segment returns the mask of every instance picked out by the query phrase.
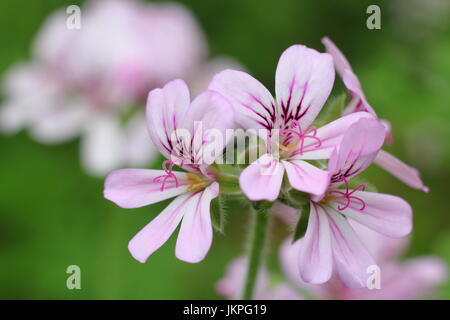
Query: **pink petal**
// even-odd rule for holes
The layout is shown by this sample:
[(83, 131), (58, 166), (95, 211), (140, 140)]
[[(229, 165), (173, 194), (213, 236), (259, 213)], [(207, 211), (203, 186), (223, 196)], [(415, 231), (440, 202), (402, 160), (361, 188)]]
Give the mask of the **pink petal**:
[(377, 265), (351, 227), (346, 219), (338, 212), (330, 208), (327, 211), (332, 237), (332, 241), (333, 253), (336, 269), (341, 279), (348, 287), (357, 288), (366, 287), (369, 274), (366, 269), (372, 265)]
[(311, 284), (303, 282), (300, 276), (299, 271), (299, 264), (298, 266), (299, 259), (298, 257), (301, 246), (304, 239), (292, 243), (292, 238), (288, 237), (282, 244), (279, 251), (281, 268), (289, 283), (293, 285), (293, 287), (301, 289), (304, 293), (319, 299), (325, 299), (327, 292), (327, 288), (329, 281), (327, 284), (319, 285)]
[(231, 104), (220, 94), (211, 90), (207, 90), (198, 96), (191, 104), (186, 113), (180, 121), (181, 123), (180, 128), (188, 129), (191, 134), (190, 140), (186, 141), (186, 145), (190, 146), (190, 150), (184, 150), (183, 154), (185, 159), (185, 164), (194, 159), (194, 164), (201, 164), (205, 163), (209, 165), (214, 161), (216, 157), (211, 157), (214, 152), (217, 156), (222, 155), (222, 151), (227, 143), (226, 129), (233, 129), (235, 125), (234, 122), (234, 114)]
[(305, 139), (303, 151), (303, 155), (294, 156), (297, 159), (315, 160), (324, 159), (329, 159), (332, 152), (341, 142), (344, 134), (351, 125), (362, 119), (373, 119), (373, 116), (366, 112), (357, 112), (342, 117), (327, 124), (317, 130), (316, 137), (320, 139), (321, 143), (319, 147), (315, 140)]
[(306, 282), (316, 284), (320, 284), (329, 280), (331, 276), (333, 267), (332, 256), (330, 227), (326, 213), (322, 207), (315, 204), (311, 203), (310, 213), (307, 230), (304, 238), (300, 240), (301, 242), (300, 249), (298, 257), (300, 274), (301, 278)]
[(370, 119), (361, 119), (350, 126), (345, 133), (336, 153), (330, 157), (329, 166), (329, 170), (332, 177), (331, 183), (339, 183), (346, 179), (348, 179), (364, 170), (370, 165), (383, 144), (385, 136), (385, 128), (378, 120)]
[(197, 192), (189, 201), (182, 223), (178, 237), (176, 247), (176, 257), (181, 260), (191, 263), (196, 263), (203, 260), (210, 248), (212, 241), (212, 227), (210, 213), (210, 204), (211, 200), (217, 197), (219, 193), (219, 183), (214, 182), (202, 191)]
[[(412, 231), (412, 209), (408, 203), (402, 199), (398, 197), (390, 195), (377, 193), (356, 191), (351, 196), (362, 200), (365, 206), (361, 211), (362, 205), (361, 201), (352, 198), (348, 208), (339, 212), (346, 216), (378, 232), (390, 237), (399, 238), (406, 236)], [(330, 205), (337, 210), (339, 203), (343, 202), (338, 200), (335, 202), (331, 202)]]
[(216, 74), (208, 88), (222, 94), (232, 103), (235, 113), (237, 122), (245, 129), (271, 129), (275, 127), (276, 114), (276, 110), (272, 95), (260, 82), (244, 72), (232, 70), (226, 70)]
[(350, 94), (350, 102), (343, 114), (349, 114), (353, 112), (364, 111), (368, 112), (372, 114), (376, 117), (376, 113), (367, 101), (364, 94), (359, 80), (353, 71), (349, 63), (345, 57), (342, 53), (332, 41), (329, 38), (325, 37), (322, 40), (327, 52), (332, 55), (335, 67), (338, 73), (342, 79)]
[(374, 110), (367, 101), (362, 89), (359, 81), (356, 75), (350, 70), (344, 70), (343, 78), (342, 78), (345, 85), (349, 91), (350, 97), (350, 101), (348, 105), (344, 110), (344, 114), (350, 114), (348, 113), (363, 111), (368, 112), (376, 116), (376, 114)]
[(406, 237), (400, 239), (388, 237), (365, 226), (359, 223), (354, 220), (349, 220), (349, 222), (356, 234), (360, 237), (372, 256), (380, 265), (387, 262), (391, 261), (397, 258), (404, 253), (407, 248), (410, 240)]
[(297, 190), (315, 195), (323, 195), (327, 189), (329, 184), (329, 173), (314, 166), (305, 161), (299, 160), (289, 160), (287, 161), (283, 160), (282, 163), (286, 170), (287, 176), (291, 186)]
[[(189, 92), (185, 83), (181, 80), (176, 80), (169, 83), (162, 89), (156, 89), (150, 92), (147, 105), (147, 119), (150, 135), (154, 143), (162, 154), (176, 163), (191, 164), (199, 165), (203, 163), (202, 152), (208, 145), (218, 156), (226, 144), (225, 137), (225, 129), (234, 127), (233, 112), (231, 105), (223, 96), (216, 92), (206, 91), (197, 97), (191, 104), (189, 100)], [(222, 141), (215, 141), (220, 137)]]
[(166, 242), (174, 231), (189, 208), (189, 203), (191, 202), (195, 195), (194, 193), (187, 193), (177, 197), (156, 217), (136, 235), (130, 240), (128, 248), (133, 257), (143, 264), (148, 258), (152, 254)]
[(137, 169), (121, 169), (114, 171), (108, 175), (105, 181), (104, 193), (104, 197), (109, 200), (124, 208), (135, 208), (144, 206), (164, 200), (168, 199), (186, 192), (189, 184), (186, 178), (186, 173), (180, 172), (171, 172), (177, 177), (179, 185), (176, 188), (176, 183), (174, 178), (167, 179), (162, 190), (162, 179), (155, 181), (157, 177), (166, 175), (165, 171), (159, 170)]
[(290, 120), (298, 120), (303, 130), (306, 130), (314, 120), (326, 101), (331, 91), (335, 76), (332, 57), (328, 54), (320, 53), (313, 49), (308, 48), (302, 45), (294, 45), (285, 50), (281, 56), (276, 71), (276, 94), (278, 106), (286, 124), (290, 124)]
[(345, 69), (349, 69), (352, 70), (351, 66), (346, 58), (333, 42), (327, 37), (323, 37), (325, 38), (322, 38), (322, 42), (325, 47), (327, 52), (333, 57), (334, 64), (337, 72), (342, 77), (343, 73)]
[(146, 112), (147, 124), (150, 136), (154, 144), (161, 154), (170, 159), (172, 152), (172, 132), (179, 127), (180, 122), (183, 118), (190, 105), (190, 97), (188, 88), (184, 81), (178, 79), (168, 83), (161, 89), (154, 89), (149, 93)]
[(241, 172), (239, 179), (240, 186), (244, 194), (252, 201), (259, 201), (264, 200), (271, 201), (275, 201), (278, 197), (280, 191), (284, 173), (284, 169), (281, 163), (269, 154), (265, 154), (256, 161), (251, 164)]
[(378, 154), (375, 159), (375, 163), (390, 173), (409, 186), (413, 188), (428, 192), (429, 188), (423, 184), (422, 180), (420, 179), (420, 175), (417, 169), (409, 166), (391, 154), (383, 150), (381, 150)]

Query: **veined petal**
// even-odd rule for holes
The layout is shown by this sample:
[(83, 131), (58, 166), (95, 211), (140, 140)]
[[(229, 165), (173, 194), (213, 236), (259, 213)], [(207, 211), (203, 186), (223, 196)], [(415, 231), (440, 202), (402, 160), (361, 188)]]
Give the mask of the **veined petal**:
[(391, 154), (383, 150), (381, 150), (376, 157), (374, 161), (375, 163), (390, 173), (409, 186), (413, 188), (428, 192), (429, 188), (423, 184), (422, 180), (420, 179), (420, 175), (417, 169), (409, 166)]
[(333, 255), (337, 272), (342, 280), (348, 287), (355, 288), (367, 287), (367, 280), (369, 275), (367, 271), (368, 266), (377, 265), (371, 256), (351, 227), (348, 222), (341, 214), (330, 207), (327, 207), (326, 211), (329, 218), (329, 222), (332, 236)]
[(269, 91), (257, 80), (244, 72), (233, 70), (226, 70), (216, 74), (208, 88), (222, 94), (232, 103), (235, 113), (237, 122), (245, 129), (265, 129), (269, 130), (275, 127), (277, 112), (273, 98)]
[(372, 115), (366, 112), (357, 112), (341, 117), (318, 129), (316, 136), (321, 141), (320, 145), (317, 144), (315, 140), (304, 139), (305, 141), (302, 155), (298, 155), (293, 158), (297, 159), (315, 160), (324, 159), (329, 159), (332, 152), (341, 142), (345, 132), (351, 125), (362, 119), (374, 119)]
[(190, 104), (190, 96), (188, 86), (181, 80), (177, 79), (166, 84), (162, 89), (158, 88), (151, 91), (148, 96), (146, 114), (148, 128), (151, 139), (156, 147), (166, 158), (170, 159), (173, 149), (172, 134), (179, 126), (180, 121), (182, 120)]
[(320, 284), (329, 280), (331, 276), (333, 267), (331, 244), (331, 236), (329, 222), (326, 214), (323, 208), (311, 202), (311, 207), (307, 230), (304, 238), (299, 241), (301, 241), (299, 254), (298, 256), (300, 275), (305, 282), (316, 284)]
[(187, 178), (186, 173), (182, 172), (176, 172), (172, 171), (172, 173), (177, 179), (178, 183), (177, 187), (175, 178), (167, 178), (165, 181), (166, 172), (161, 170), (135, 169), (121, 169), (112, 172), (105, 180), (104, 197), (109, 200), (124, 208), (135, 208), (144, 206), (174, 197), (186, 192), (189, 185)]
[[(219, 93), (209, 90), (201, 94), (190, 104), (188, 86), (181, 80), (176, 80), (169, 83), (162, 89), (157, 89), (150, 92), (147, 105), (147, 120), (151, 138), (161, 153), (174, 162), (192, 165), (185, 168), (190, 170), (203, 163), (202, 152), (209, 147), (212, 153), (219, 155), (226, 144), (224, 131), (228, 128), (234, 128), (232, 105)], [(206, 159), (210, 164), (215, 160), (215, 156), (212, 160)]]
[(393, 238), (399, 238), (404, 237), (410, 233), (412, 229), (412, 208), (407, 202), (400, 198), (395, 196), (384, 194), (360, 191), (357, 191), (351, 194), (349, 207), (343, 210), (338, 210), (339, 205), (348, 200), (337, 198), (329, 204), (331, 206), (346, 216), (368, 227), (373, 230)]
[(289, 160), (287, 161), (283, 160), (282, 163), (286, 170), (287, 176), (291, 186), (297, 190), (315, 195), (320, 195), (324, 194), (328, 187), (329, 183), (329, 173), (314, 166), (305, 161), (299, 160)]
[(213, 233), (210, 214), (210, 204), (211, 200), (217, 197), (219, 193), (219, 184), (214, 182), (202, 191), (197, 192), (189, 201), (186, 212), (183, 218), (176, 245), (176, 257), (181, 260), (191, 263), (196, 263), (203, 260), (210, 248), (212, 241), (212, 233)]
[(190, 134), (189, 140), (185, 140), (180, 144), (176, 148), (185, 163), (201, 164), (210, 165), (222, 152), (227, 143), (226, 129), (234, 129), (234, 113), (230, 102), (219, 93), (211, 90), (207, 90), (198, 96), (191, 104), (186, 113), (181, 121), (181, 127), (188, 130)]
[(187, 211), (190, 202), (194, 196), (194, 193), (190, 192), (179, 196), (175, 199), (156, 217), (138, 233), (131, 239), (128, 245), (128, 248), (133, 257), (140, 262), (143, 263), (147, 260), (149, 256), (162, 246), (169, 238), (176, 228)]
[(328, 54), (319, 52), (302, 45), (294, 45), (285, 50), (281, 56), (276, 71), (276, 93), (277, 101), (281, 118), (286, 128), (290, 127), (291, 120), (295, 120), (299, 122), (302, 130), (306, 130), (314, 120), (326, 101), (331, 91), (335, 76), (332, 57)]
[(252, 201), (262, 201), (260, 200), (274, 201), (278, 198), (284, 173), (284, 166), (270, 154), (265, 154), (242, 171), (239, 178), (240, 187), (245, 195)]
[(337, 184), (348, 179), (364, 170), (370, 165), (383, 144), (385, 136), (385, 128), (378, 120), (370, 119), (361, 119), (350, 126), (346, 132), (336, 152), (334, 152), (330, 158), (329, 165), (329, 169), (331, 176), (331, 183)]

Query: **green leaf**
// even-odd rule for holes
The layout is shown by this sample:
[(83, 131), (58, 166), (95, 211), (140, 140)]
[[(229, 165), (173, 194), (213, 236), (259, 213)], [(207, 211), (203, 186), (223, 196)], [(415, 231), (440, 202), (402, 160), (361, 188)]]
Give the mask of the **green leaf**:
[(299, 218), (296, 225), (294, 232), (293, 238), (293, 242), (297, 241), (299, 239), (304, 236), (305, 233), (307, 228), (309, 215), (310, 207), (310, 203), (308, 202), (307, 204), (303, 206), (302, 210), (300, 212)]
[(225, 206), (224, 202), (225, 202), (221, 194), (219, 196), (212, 200), (210, 205), (211, 217), (211, 221), (213, 226), (215, 230), (221, 233), (224, 233), (225, 217)]

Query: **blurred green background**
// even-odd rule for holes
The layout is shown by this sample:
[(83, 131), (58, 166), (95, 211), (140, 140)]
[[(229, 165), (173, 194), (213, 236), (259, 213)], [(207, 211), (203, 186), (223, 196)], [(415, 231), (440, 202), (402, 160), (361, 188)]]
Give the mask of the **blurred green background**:
[[(279, 1), (239, 0), (181, 0), (195, 14), (208, 37), (212, 55), (225, 54), (236, 58), (257, 78), (269, 88), (273, 88), (275, 67), (281, 52), (291, 44), (300, 43), (323, 51), (320, 40), (325, 35), (330, 36), (348, 57), (360, 78), (369, 101), (380, 117), (391, 120), (395, 144), (388, 150), (419, 169), (431, 192), (427, 194), (410, 189), (381, 169), (372, 166), (366, 174), (381, 192), (396, 194), (408, 200), (414, 208), (414, 228), (409, 256), (435, 254), (450, 262), (450, 196), (449, 191), (450, 171), (450, 4), (447, 0), (417, 1), (316, 0), (312, 1), (288, 0)], [(88, 177), (80, 168), (78, 141), (52, 147), (37, 144), (23, 132), (13, 137), (0, 136), (0, 298), (63, 299), (146, 299), (219, 298), (214, 291), (215, 282), (221, 277), (228, 262), (243, 252), (248, 218), (245, 210), (238, 206), (229, 214), (226, 235), (215, 234), (212, 249), (204, 261), (195, 265), (184, 263), (174, 257), (175, 236), (144, 265), (132, 259), (127, 250), (127, 242), (168, 203), (164, 203), (134, 210), (123, 210), (102, 198), (103, 180)], [(31, 41), (46, 16), (57, 8), (83, 2), (60, 0), (2, 0), (0, 4), (0, 75), (13, 63), (29, 58)], [(81, 266), (82, 290), (67, 290), (66, 285), (66, 267), (73, 264)], [(381, 30), (367, 30), (366, 25), (366, 9), (371, 3), (381, 6)], [(450, 299), (450, 284), (440, 287), (438, 298)], [(275, 226), (277, 241), (285, 234), (282, 228)], [(271, 255), (272, 266), (276, 258), (276, 251), (272, 246)]]

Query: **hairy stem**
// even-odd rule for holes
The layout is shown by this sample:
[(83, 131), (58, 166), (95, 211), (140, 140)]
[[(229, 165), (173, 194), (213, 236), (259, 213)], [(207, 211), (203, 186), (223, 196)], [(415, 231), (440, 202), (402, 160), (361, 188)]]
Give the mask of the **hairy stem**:
[(247, 300), (252, 299), (256, 282), (259, 269), (263, 260), (264, 247), (265, 245), (268, 226), (269, 216), (268, 211), (270, 207), (261, 203), (255, 202), (253, 205), (254, 210), (253, 214), (254, 214), (253, 228), (250, 240), (250, 244), (247, 271), (245, 285), (242, 297), (242, 299)]

